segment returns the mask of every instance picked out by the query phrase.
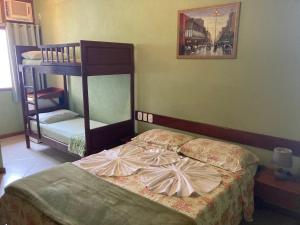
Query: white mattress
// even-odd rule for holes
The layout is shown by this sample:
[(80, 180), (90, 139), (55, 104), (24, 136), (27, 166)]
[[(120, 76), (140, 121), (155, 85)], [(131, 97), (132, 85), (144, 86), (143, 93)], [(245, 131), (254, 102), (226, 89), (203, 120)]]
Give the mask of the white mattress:
[[(81, 117), (76, 117), (76, 118), (49, 124), (40, 123), (41, 133), (42, 135), (53, 139), (61, 142), (67, 145), (69, 144), (71, 138), (75, 136), (83, 135), (84, 133), (84, 119)], [(107, 124), (100, 122), (90, 120), (90, 125), (91, 129), (95, 129), (94, 128), (106, 126)], [(37, 132), (37, 125), (36, 121), (31, 121), (31, 128), (36, 134)]]
[[(23, 59), (22, 64), (25, 65), (40, 65), (42, 64), (42, 60), (40, 59), (36, 60), (38, 59), (32, 60), (34, 59)], [(79, 63), (77, 64), (81, 63), (81, 59), (77, 58), (79, 59), (76, 59), (76, 63)], [(63, 61), (62, 63), (61, 59), (59, 63), (63, 64)], [(56, 60), (54, 60), (53, 63), (56, 63)], [(71, 63), (73, 63), (73, 61), (71, 58)], [(67, 63), (66, 59), (64, 62), (65, 63)], [(49, 64), (51, 61), (52, 60), (49, 60)]]
[(35, 60), (27, 59), (23, 59), (22, 64), (25, 65), (40, 65), (42, 62), (42, 60)]

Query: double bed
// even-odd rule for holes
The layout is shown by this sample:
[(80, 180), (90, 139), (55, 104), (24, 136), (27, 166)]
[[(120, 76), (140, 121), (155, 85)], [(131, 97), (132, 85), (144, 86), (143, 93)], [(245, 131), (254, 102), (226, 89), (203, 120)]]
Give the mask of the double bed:
[[(163, 224), (162, 222), (167, 216), (178, 217), (178, 222), (174, 221), (164, 224), (180, 224), (201, 225), (238, 225), (242, 219), (246, 221), (252, 221), (252, 215), (254, 210), (253, 193), (254, 184), (253, 179), (256, 172), (257, 158), (251, 153), (235, 145), (211, 140), (187, 138), (177, 134), (175, 143), (173, 132), (156, 129), (143, 133), (127, 144), (83, 158), (69, 165), (65, 165), (33, 176), (10, 187), (6, 188), (6, 193), (0, 201), (0, 221), (0, 225), (37, 225), (82, 224), (86, 225), (93, 224), (112, 224), (116, 225), (123, 224), (133, 225), (142, 224)], [(149, 169), (164, 169), (179, 165), (183, 160), (199, 167), (192, 166), (192, 173), (184, 172), (182, 168), (178, 167), (173, 172), (182, 169), (180, 173), (184, 175), (186, 179), (192, 181), (192, 176), (198, 176), (198, 180), (203, 180), (202, 185), (213, 181), (209, 173), (195, 173), (202, 167), (207, 171), (214, 171), (214, 176), (220, 178), (219, 183), (207, 191), (202, 192), (196, 191), (196, 183), (191, 182), (193, 189), (188, 196), (179, 190), (186, 187), (178, 185), (181, 181), (176, 174), (172, 182), (178, 187), (175, 194), (170, 194), (166, 187), (171, 175), (161, 180), (163, 185), (158, 185), (158, 177), (151, 184), (165, 190), (160, 192), (150, 185), (145, 183), (143, 178)], [(141, 165), (144, 158), (139, 153), (148, 153), (154, 150), (163, 153), (179, 152), (177, 162), (163, 165), (159, 165), (163, 160), (154, 160), (156, 165), (146, 166), (126, 175), (122, 175), (122, 170), (128, 172), (129, 165)], [(40, 197), (30, 201), (23, 196), (35, 196), (36, 192), (42, 192), (42, 198), (44, 193), (51, 194), (55, 193), (50, 199), (56, 198), (58, 202), (63, 198), (56, 208), (50, 205), (51, 199), (37, 201)], [(70, 189), (78, 185), (76, 195), (82, 197), (78, 199), (72, 195)], [(131, 196), (129, 200), (114, 192), (115, 188), (127, 196)], [(70, 174), (76, 173), (73, 178), (62, 175), (70, 169)], [(43, 180), (53, 180), (45, 186), (45, 190), (37, 185), (43, 186)], [(83, 179), (86, 176), (93, 181), (93, 186)], [(26, 190), (21, 188), (25, 184), (32, 188)], [(72, 210), (72, 205), (82, 205), (78, 208)], [(126, 160), (126, 166), (122, 167), (121, 160)], [(59, 186), (64, 187), (59, 191), (55, 191)], [(96, 213), (99, 217), (94, 221)], [(71, 210), (64, 210), (69, 206)], [(140, 199), (135, 202), (131, 199)], [(119, 158), (115, 161), (116, 157), (117, 153)], [(76, 215), (82, 215), (76, 219)], [(106, 175), (109, 170), (110, 176)], [(148, 218), (144, 222), (143, 218)]]

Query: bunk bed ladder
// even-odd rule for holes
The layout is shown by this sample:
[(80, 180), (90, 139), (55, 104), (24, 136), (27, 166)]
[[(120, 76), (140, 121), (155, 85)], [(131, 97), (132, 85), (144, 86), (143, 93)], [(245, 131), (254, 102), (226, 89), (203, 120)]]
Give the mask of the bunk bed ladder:
[[(26, 82), (26, 76), (24, 68), (22, 71), (22, 79), (21, 81), (23, 85), (23, 90), (24, 110), (24, 114), (25, 130), (25, 134), (30, 137), (33, 133), (31, 127), (31, 120), (35, 120), (37, 125), (38, 141), (41, 139), (40, 125), (39, 116), (38, 106), (37, 85), (36, 74), (34, 68), (32, 67), (31, 66), (30, 70), (32, 78), (32, 85), (27, 85)], [(34, 107), (34, 115), (30, 114), (29, 105), (35, 106)], [(28, 94), (33, 92), (33, 101), (32, 102), (28, 100)], [(28, 92), (28, 90), (31, 90), (32, 92)]]

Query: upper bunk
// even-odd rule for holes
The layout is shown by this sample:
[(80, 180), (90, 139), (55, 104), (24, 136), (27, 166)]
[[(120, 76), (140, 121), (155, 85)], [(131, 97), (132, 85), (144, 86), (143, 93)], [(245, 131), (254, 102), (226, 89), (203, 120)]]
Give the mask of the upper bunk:
[[(57, 44), (51, 45), (43, 45), (38, 47), (30, 46), (16, 46), (16, 55), (18, 67), (20, 72), (30, 69), (35, 71), (35, 73), (71, 75), (74, 76), (90, 76), (128, 74), (133, 75), (134, 71), (134, 52), (132, 44), (124, 43), (105, 42), (95, 41), (88, 41), (82, 40), (78, 43)], [(40, 51), (40, 57), (37, 56), (24, 58), (28, 52), (32, 52), (33, 51)]]

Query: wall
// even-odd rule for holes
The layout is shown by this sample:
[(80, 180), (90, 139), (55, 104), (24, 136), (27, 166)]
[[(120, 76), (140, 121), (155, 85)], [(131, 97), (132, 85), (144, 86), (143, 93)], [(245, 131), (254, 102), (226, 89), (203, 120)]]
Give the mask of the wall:
[[(150, 1), (144, 0), (87, 0), (36, 0), (37, 16), (40, 16), (45, 43), (66, 42), (77, 41), (81, 39), (127, 42), (135, 43), (136, 69), (137, 80), (136, 85), (138, 95), (136, 108), (140, 110), (222, 126), (253, 132), (292, 139), (300, 140), (300, 121), (298, 117), (300, 110), (300, 93), (298, 87), (300, 83), (299, 69), (300, 55), (300, 32), (298, 28), (298, 13), (300, 9), (300, 1), (296, 0), (250, 0), (242, 0), (237, 60), (182, 60), (176, 59), (177, 19), (177, 10), (182, 9), (232, 2), (232, 0), (154, 0)], [(268, 165), (270, 158), (270, 152), (254, 149), (259, 155), (264, 163)], [(150, 126), (138, 123), (138, 127), (141, 132)], [(300, 170), (300, 162), (299, 157), (296, 161), (295, 171)]]
[[(100, 121), (106, 123), (113, 123), (122, 121), (130, 119), (130, 79), (129, 75), (121, 75), (117, 77), (113, 75), (109, 76), (94, 76), (88, 78), (89, 86), (89, 102), (90, 118), (93, 120)], [(82, 91), (81, 84), (82, 86), (81, 78), (75, 77), (70, 80), (70, 91), (69, 89), (70, 97), (69, 95), (70, 103), (70, 108), (75, 111), (82, 115), (83, 115), (83, 106)]]
[(3, 135), (22, 131), (23, 129), (23, 125), (21, 109), (21, 105), (19, 104), (14, 103), (12, 99), (11, 90), (0, 90), (0, 136)]

